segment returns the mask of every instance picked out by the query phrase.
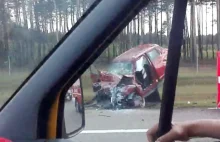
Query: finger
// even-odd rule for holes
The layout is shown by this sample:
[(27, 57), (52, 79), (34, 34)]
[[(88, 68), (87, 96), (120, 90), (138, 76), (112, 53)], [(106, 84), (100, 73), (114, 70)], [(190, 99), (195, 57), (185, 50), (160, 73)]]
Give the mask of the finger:
[(176, 140), (178, 140), (178, 136), (176, 132), (172, 130), (170, 131), (164, 135), (157, 139), (157, 141), (162, 142), (172, 142)]
[(155, 125), (150, 129), (147, 131), (147, 134), (151, 134), (155, 135), (158, 129), (158, 124)]
[(171, 124), (174, 125), (179, 124), (179, 122), (172, 121)]
[[(176, 140), (176, 138), (179, 138), (175, 135), (177, 135), (175, 131), (172, 130), (174, 129), (171, 129), (169, 132), (157, 139), (157, 141), (162, 142), (168, 142)], [(172, 128), (173, 128), (173, 126), (177, 123), (173, 121), (171, 123)]]
[(153, 140), (154, 140), (152, 135), (147, 134), (147, 138), (148, 142), (153, 142)]
[(148, 142), (155, 142), (156, 138), (156, 134), (148, 134), (147, 132), (147, 138)]
[(158, 129), (158, 124), (155, 125), (150, 129), (147, 131), (147, 136), (148, 142), (154, 142), (155, 139), (154, 139), (156, 135), (156, 133)]

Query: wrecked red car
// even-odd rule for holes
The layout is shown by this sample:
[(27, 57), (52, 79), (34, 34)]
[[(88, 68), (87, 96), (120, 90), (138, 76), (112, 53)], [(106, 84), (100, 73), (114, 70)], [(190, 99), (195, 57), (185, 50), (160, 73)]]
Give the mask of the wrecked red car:
[(110, 100), (111, 106), (119, 108), (132, 107), (145, 107), (146, 101), (153, 100), (149, 98), (157, 98), (157, 100), (160, 100), (158, 90), (159, 85), (162, 83), (164, 76), (165, 68), (166, 66), (167, 50), (155, 44), (146, 44), (140, 45), (132, 48), (115, 58), (110, 64), (107, 71), (99, 71), (93, 66), (90, 67), (91, 78), (93, 82), (93, 89), (96, 94), (97, 103), (103, 100)]

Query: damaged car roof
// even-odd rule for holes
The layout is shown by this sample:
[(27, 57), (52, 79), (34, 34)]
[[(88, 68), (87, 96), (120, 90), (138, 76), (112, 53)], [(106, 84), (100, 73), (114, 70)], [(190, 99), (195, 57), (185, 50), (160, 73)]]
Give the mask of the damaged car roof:
[(143, 45), (139, 45), (135, 47), (134, 47), (123, 53), (114, 59), (113, 62), (128, 61), (132, 61), (134, 60), (143, 54), (155, 47), (160, 46), (156, 44), (141, 44)]

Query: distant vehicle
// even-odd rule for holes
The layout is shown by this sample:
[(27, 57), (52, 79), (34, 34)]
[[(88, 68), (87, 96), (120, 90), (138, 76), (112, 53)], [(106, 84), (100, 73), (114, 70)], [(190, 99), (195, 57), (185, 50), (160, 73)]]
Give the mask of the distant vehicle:
[(132, 48), (115, 58), (110, 64), (107, 71), (102, 71), (98, 70), (92, 65), (90, 69), (91, 77), (93, 84), (93, 88), (94, 92), (96, 92), (98, 100), (108, 99), (111, 100), (112, 105), (115, 106), (138, 107), (136, 106), (145, 107), (145, 101), (148, 96), (153, 95), (157, 95), (153, 97), (159, 99), (159, 94), (157, 89), (161, 82), (163, 81), (166, 64), (167, 54), (167, 49), (163, 48), (158, 45), (154, 44), (146, 44), (140, 45)]
[(81, 112), (82, 110), (82, 92), (80, 84), (80, 80), (78, 79), (72, 86), (68, 91), (67, 95), (66, 93), (66, 98), (72, 98), (70, 99), (71, 101), (73, 97), (74, 100), (75, 106), (77, 112)]

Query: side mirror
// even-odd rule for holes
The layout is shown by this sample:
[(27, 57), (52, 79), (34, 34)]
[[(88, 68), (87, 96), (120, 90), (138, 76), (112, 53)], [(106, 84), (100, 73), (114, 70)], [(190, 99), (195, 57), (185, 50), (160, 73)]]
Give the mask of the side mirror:
[(84, 128), (85, 124), (85, 117), (84, 106), (83, 91), (82, 86), (83, 88), (81, 76), (69, 89), (66, 94), (65, 98), (64, 117), (64, 129), (63, 127), (64, 137), (66, 138), (70, 138), (76, 135), (77, 134)]

